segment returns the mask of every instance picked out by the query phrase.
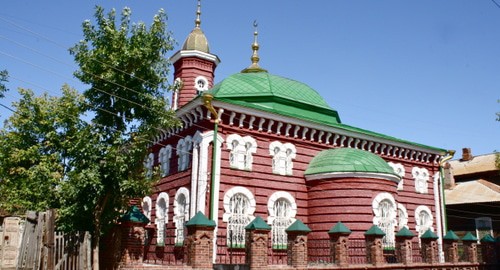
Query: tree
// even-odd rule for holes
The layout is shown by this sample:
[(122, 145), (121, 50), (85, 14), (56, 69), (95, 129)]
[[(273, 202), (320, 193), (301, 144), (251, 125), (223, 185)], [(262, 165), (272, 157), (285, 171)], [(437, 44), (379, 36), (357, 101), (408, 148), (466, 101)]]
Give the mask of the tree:
[(131, 9), (123, 8), (119, 26), (115, 22), (115, 12), (114, 8), (106, 16), (102, 7), (97, 6), (95, 12), (96, 26), (87, 20), (82, 24), (84, 39), (69, 50), (81, 68), (73, 74), (83, 82), (91, 86), (84, 94), (89, 103), (89, 109), (94, 111), (96, 123), (113, 128), (121, 132), (127, 129), (127, 124), (138, 122), (141, 124), (145, 122), (150, 123), (157, 118), (158, 112), (165, 111), (166, 103), (162, 90), (166, 89), (169, 64), (165, 54), (172, 49), (174, 42), (169, 32), (166, 31), (166, 15), (162, 9), (154, 16), (152, 25), (148, 30), (144, 23), (130, 24)]
[(8, 81), (8, 72), (5, 70), (0, 70), (0, 98), (3, 98), (4, 96), (4, 94), (7, 90), (7, 88), (4, 83)]
[(83, 99), (75, 90), (66, 85), (62, 89), (62, 97), (51, 97), (46, 94), (36, 98), (31, 90), (23, 89), (18, 90), (21, 96), (20, 101), (14, 104), (15, 111), (6, 122), (6, 126), (0, 131), (0, 190), (0, 208), (12, 214), (24, 214), (26, 210), (41, 210), (60, 207), (58, 191), (60, 186), (69, 170), (72, 142), (80, 138), (80, 130), (82, 126), (80, 118)]
[(166, 28), (166, 16), (162, 9), (154, 16), (152, 25), (148, 28), (141, 22), (132, 25), (130, 21), (131, 11), (127, 7), (122, 10), (120, 24), (117, 26), (114, 9), (105, 16), (103, 8), (97, 6), (95, 12), (96, 26), (87, 20), (82, 24), (84, 39), (71, 48), (70, 52), (79, 66), (75, 76), (91, 87), (83, 93), (86, 100), (86, 109), (93, 113), (95, 126), (85, 132), (92, 141), (83, 143), (78, 149), (85, 149), (80, 155), (76, 155), (69, 178), (63, 185), (64, 194), (61, 198), (65, 208), (61, 212), (60, 223), (70, 229), (84, 229), (90, 227), (93, 232), (94, 266), (97, 266), (98, 248), (102, 229), (115, 222), (120, 211), (127, 203), (130, 198), (145, 195), (151, 186), (151, 181), (142, 174), (142, 165), (150, 138), (159, 132), (158, 127), (166, 128), (176, 124), (174, 111), (167, 110), (167, 101), (162, 92), (167, 89), (168, 62), (165, 54), (172, 49), (174, 42)]

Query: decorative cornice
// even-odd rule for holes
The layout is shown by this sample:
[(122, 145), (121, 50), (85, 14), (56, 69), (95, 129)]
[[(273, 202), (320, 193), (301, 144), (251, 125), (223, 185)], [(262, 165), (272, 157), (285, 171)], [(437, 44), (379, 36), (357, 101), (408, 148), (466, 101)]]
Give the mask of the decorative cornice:
[[(410, 162), (430, 164), (438, 164), (443, 154), (439, 151), (401, 142), (376, 137), (345, 130), (338, 128), (313, 123), (298, 119), (266, 113), (258, 110), (242, 107), (213, 100), (212, 104), (219, 113), (219, 121), (223, 124), (236, 127), (250, 131), (255, 131), (302, 140), (306, 140), (312, 143), (328, 145), (335, 147), (346, 147), (369, 151), (386, 159), (398, 160), (406, 160)], [(176, 112), (183, 124), (182, 127), (168, 129), (156, 138), (156, 142), (163, 140), (183, 130), (192, 126), (203, 119), (211, 119), (211, 115), (209, 111), (202, 106), (201, 99), (196, 99), (181, 108)], [(222, 118), (226, 119), (227, 123), (222, 123)], [(221, 117), (224, 113), (225, 117)]]
[(173, 64), (182, 58), (189, 57), (195, 57), (200, 58), (212, 62), (217, 66), (220, 62), (220, 58), (216, 55), (207, 53), (195, 50), (179, 50), (172, 56), (169, 59)]

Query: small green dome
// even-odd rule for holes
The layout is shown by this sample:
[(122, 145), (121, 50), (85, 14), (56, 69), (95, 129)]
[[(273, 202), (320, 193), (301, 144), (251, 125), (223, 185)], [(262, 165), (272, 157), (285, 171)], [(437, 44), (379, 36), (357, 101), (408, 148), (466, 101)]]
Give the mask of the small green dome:
[(350, 148), (335, 148), (321, 151), (313, 158), (304, 174), (307, 175), (323, 174), (336, 173), (372, 173), (388, 175), (392, 178), (395, 176), (399, 178), (392, 168), (380, 157), (370, 152), (362, 150)]
[(341, 122), (337, 112), (329, 106), (323, 98), (312, 88), (300, 82), (286, 78), (270, 74), (264, 71), (260, 72), (240, 73), (231, 75), (216, 85), (206, 93), (211, 94), (216, 101), (217, 100), (242, 106), (262, 110), (281, 115), (304, 119), (320, 123), (329, 124), (337, 124)]
[(209, 48), (208, 41), (202, 30), (198, 27), (197, 27), (192, 30), (192, 31), (188, 36), (185, 41), (183, 45), (182, 50), (193, 50), (200, 51), (205, 53), (209, 53)]

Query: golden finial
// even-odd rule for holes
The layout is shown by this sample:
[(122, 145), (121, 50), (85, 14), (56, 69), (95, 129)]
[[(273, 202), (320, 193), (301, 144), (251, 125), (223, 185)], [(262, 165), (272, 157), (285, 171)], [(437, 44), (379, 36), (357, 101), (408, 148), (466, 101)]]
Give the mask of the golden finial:
[(201, 0), (198, 0), (196, 16), (195, 25), (196, 28), (199, 28), (201, 24)]
[(260, 72), (267, 72), (267, 70), (261, 68), (258, 63), (260, 59), (258, 55), (259, 45), (257, 40), (258, 36), (258, 29), (257, 31), (258, 24), (256, 20), (255, 19), (253, 24), (254, 28), (254, 41), (252, 45), (253, 54), (252, 54), (251, 58), (252, 64), (247, 68), (242, 71), (243, 73)]

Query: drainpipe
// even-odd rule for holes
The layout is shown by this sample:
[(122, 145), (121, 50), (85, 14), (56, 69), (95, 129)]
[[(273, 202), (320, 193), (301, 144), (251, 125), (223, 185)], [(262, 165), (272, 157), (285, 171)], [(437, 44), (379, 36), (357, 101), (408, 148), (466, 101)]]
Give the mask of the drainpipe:
[(214, 203), (215, 205), (214, 198), (215, 176), (216, 156), (217, 134), (218, 130), (219, 118), (218, 114), (212, 104), (213, 96), (207, 93), (203, 95), (204, 106), (213, 114), (214, 118), (214, 127), (213, 138), (212, 161), (211, 175), (210, 190), (210, 219), (215, 221), (214, 218)]
[[(434, 178), (434, 189), (436, 208), (437, 227), (437, 231), (439, 239), (438, 245), (439, 253), (439, 261), (444, 263), (443, 242), (443, 235), (447, 230), (447, 224), (445, 203), (444, 190), (444, 176), (443, 165), (449, 160), (453, 158), (455, 151), (453, 150), (449, 150), (439, 163), (439, 175)], [(441, 198), (441, 205), (439, 202), (439, 198)]]

